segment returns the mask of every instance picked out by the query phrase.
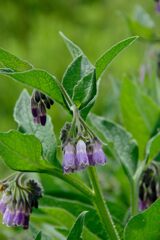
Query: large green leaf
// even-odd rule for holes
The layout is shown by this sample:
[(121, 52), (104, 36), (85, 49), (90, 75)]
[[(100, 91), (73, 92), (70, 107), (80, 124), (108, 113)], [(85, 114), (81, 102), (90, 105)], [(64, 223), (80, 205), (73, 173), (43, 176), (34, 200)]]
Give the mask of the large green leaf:
[(47, 71), (35, 69), (34, 69), (27, 71), (23, 72), (11, 73), (0, 73), (1, 74), (8, 76), (9, 76), (13, 79), (32, 87), (37, 89), (43, 92), (60, 103), (63, 104), (63, 99), (60, 88), (60, 84), (56, 78), (52, 75), (47, 72)]
[(137, 167), (138, 157), (138, 148), (136, 142), (132, 137), (130, 133), (129, 133), (123, 128), (119, 125), (115, 123), (99, 117), (91, 113), (90, 117), (90, 121), (93, 126), (94, 126), (96, 131), (98, 131), (108, 144), (108, 148), (113, 157), (121, 161), (122, 165), (124, 168), (129, 177), (132, 177), (135, 172)]
[(146, 148), (146, 152), (145, 159), (148, 164), (157, 156), (160, 151), (160, 133), (157, 134), (148, 141)]
[(49, 166), (41, 157), (42, 148), (40, 143), (38, 139), (35, 137), (36, 136), (23, 134), (15, 130), (11, 130), (11, 131), (4, 133), (0, 133), (0, 155), (5, 162), (10, 168), (15, 170), (22, 171), (40, 172), (48, 168)]
[(131, 219), (127, 225), (125, 229), (124, 236), (124, 240), (143, 240), (141, 239), (150, 240), (159, 240), (160, 238), (160, 227), (159, 229), (160, 223), (160, 200), (157, 200), (150, 208), (139, 214)]
[(82, 238), (81, 239), (83, 228), (84, 223), (86, 212), (87, 214), (87, 211), (83, 211), (78, 217), (76, 220), (76, 221), (73, 226), (67, 238), (67, 240), (76, 240), (74, 239), (78, 240), (81, 240)]
[[(41, 221), (42, 223), (42, 233), (43, 231), (44, 222), (46, 223), (44, 224), (49, 224), (53, 227), (54, 227), (65, 235), (68, 233), (75, 222), (76, 218), (71, 214), (67, 211), (61, 208), (53, 207), (42, 207), (37, 211), (37, 215), (36, 212), (32, 217), (33, 221), (36, 222), (35, 220)], [(83, 240), (100, 240), (100, 238), (99, 238), (85, 227), (84, 226), (82, 237), (83, 235)], [(66, 230), (62, 232), (62, 229)]]
[(118, 54), (124, 49), (130, 45), (139, 37), (135, 36), (132, 36), (134, 37), (130, 37), (119, 42), (113, 46), (103, 54), (102, 55), (96, 62), (96, 74), (97, 80), (105, 70), (107, 67)]
[(49, 161), (55, 163), (56, 161), (56, 138), (53, 130), (53, 126), (51, 120), (51, 119), (47, 114), (47, 121), (45, 126), (38, 125), (33, 122), (33, 117), (31, 113), (30, 98), (30, 96), (27, 90), (23, 90), (16, 104), (14, 111), (14, 118), (15, 120), (18, 124), (20, 130), (26, 133), (35, 135), (40, 141), (42, 145), (43, 149), (43, 157)]
[(139, 146), (140, 152), (140, 158), (143, 159), (144, 157), (145, 147), (149, 139), (158, 126), (159, 119), (160, 115), (160, 111), (159, 107), (155, 104), (151, 98), (143, 93), (141, 89), (139, 89), (139, 86), (132, 82), (128, 80), (125, 80), (122, 85), (120, 101), (121, 107), (122, 112), (121, 110), (124, 125), (127, 129), (127, 130), (131, 132), (133, 136), (137, 141)]
[[(67, 199), (68, 196), (63, 194), (62, 197), (58, 197), (44, 196), (40, 201), (40, 205), (42, 208), (45, 207), (53, 207), (62, 208), (69, 212), (76, 217), (78, 215), (83, 211), (88, 211), (88, 213), (85, 218), (85, 225), (89, 230), (102, 239), (106, 239), (105, 232), (101, 224), (100, 218), (97, 214), (96, 210), (90, 205), (89, 204), (80, 202), (81, 198), (77, 201), (72, 199)], [(125, 213), (125, 209), (121, 205), (108, 201), (107, 201), (109, 209), (111, 213), (115, 223), (118, 224), (122, 223)], [(52, 195), (55, 196), (56, 192)], [(74, 198), (74, 194), (73, 197), (71, 198)]]
[(28, 70), (32, 68), (32, 65), (25, 61), (20, 59), (20, 58), (17, 57), (12, 54), (1, 48), (0, 49), (0, 63), (1, 63), (6, 67), (15, 71), (23, 71)]

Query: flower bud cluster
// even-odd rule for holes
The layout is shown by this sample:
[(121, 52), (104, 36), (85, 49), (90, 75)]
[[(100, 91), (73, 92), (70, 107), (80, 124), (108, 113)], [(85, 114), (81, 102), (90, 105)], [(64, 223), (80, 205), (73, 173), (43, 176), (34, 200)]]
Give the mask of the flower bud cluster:
[(46, 109), (50, 109), (52, 107), (50, 106), (54, 104), (54, 101), (50, 98), (44, 94), (36, 90), (36, 91), (33, 92), (31, 99), (31, 110), (34, 120), (35, 123), (40, 124), (43, 126), (45, 126), (46, 122)]
[(67, 123), (63, 129), (62, 128), (61, 137), (63, 153), (63, 172), (66, 174), (71, 173), (85, 169), (87, 166), (104, 165), (106, 162), (106, 157), (104, 153), (102, 148), (102, 144), (98, 138), (94, 136), (94, 137), (89, 135), (89, 133), (85, 132), (85, 136), (82, 131), (80, 134), (76, 133), (73, 137), (71, 130), (75, 133), (77, 129), (72, 129), (72, 128), (71, 124)]
[(3, 191), (2, 197), (0, 201), (0, 211), (3, 215), (3, 224), (7, 225), (8, 226), (22, 226), (24, 230), (25, 229), (28, 229), (30, 216), (33, 207), (38, 208), (38, 199), (42, 197), (42, 190), (38, 183), (33, 180), (28, 180), (25, 184), (21, 185), (17, 185), (15, 181), (10, 182), (10, 183), (7, 188)]
[(144, 210), (150, 206), (156, 199), (160, 197), (160, 188), (159, 175), (157, 167), (155, 164), (152, 164), (143, 172), (142, 177), (140, 182), (139, 191), (139, 209), (143, 211)]

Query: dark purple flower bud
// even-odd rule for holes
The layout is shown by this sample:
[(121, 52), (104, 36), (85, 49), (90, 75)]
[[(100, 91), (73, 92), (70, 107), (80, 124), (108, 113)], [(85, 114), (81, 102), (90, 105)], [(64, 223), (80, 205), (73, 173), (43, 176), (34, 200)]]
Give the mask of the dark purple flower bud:
[(41, 99), (41, 96), (39, 91), (35, 91), (34, 97), (36, 102), (39, 103)]
[(29, 223), (30, 215), (29, 214), (25, 214), (24, 216), (23, 225), (23, 229), (28, 229), (29, 227)]
[(93, 161), (93, 145), (90, 143), (88, 143), (87, 146), (87, 154), (89, 162), (89, 165), (93, 165), (94, 167), (95, 163)]
[(139, 209), (142, 211), (149, 207), (152, 203), (156, 201), (156, 199), (160, 197), (160, 192), (159, 175), (159, 171), (157, 165), (157, 163), (152, 163), (143, 173), (140, 181), (139, 190)]
[(53, 101), (50, 97), (49, 99), (48, 97), (50, 105), (53, 105), (54, 103), (54, 99)]
[(22, 210), (17, 210), (13, 220), (15, 226), (18, 226), (23, 225), (25, 214), (26, 213)]
[(51, 106), (48, 99), (46, 99), (45, 101), (44, 99), (44, 103), (47, 109), (50, 109)]
[(41, 93), (40, 92), (41, 98), (41, 99), (45, 100), (47, 98), (45, 94)]
[(75, 149), (74, 145), (69, 142), (68, 143), (64, 148), (63, 164), (63, 170), (65, 174), (73, 172), (76, 170), (75, 157)]
[(85, 168), (89, 165), (89, 162), (86, 149), (86, 145), (84, 141), (80, 139), (80, 141), (79, 139), (76, 145), (76, 162), (77, 170), (81, 170)]
[(46, 110), (45, 106), (43, 102), (41, 102), (40, 105), (39, 109), (40, 107), (40, 122), (42, 126), (45, 126), (46, 122)]
[(103, 165), (106, 163), (106, 159), (107, 160), (102, 148), (102, 144), (97, 140), (95, 140), (95, 142), (93, 144), (93, 152), (91, 165)]
[(38, 104), (34, 99), (32, 96), (31, 101), (31, 109), (33, 117), (35, 117), (35, 119), (38, 115)]

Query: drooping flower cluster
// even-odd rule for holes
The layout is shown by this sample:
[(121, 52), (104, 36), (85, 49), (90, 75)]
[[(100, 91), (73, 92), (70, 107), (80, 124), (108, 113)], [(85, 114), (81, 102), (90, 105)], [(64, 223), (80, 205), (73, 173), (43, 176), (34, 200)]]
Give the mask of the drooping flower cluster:
[(42, 190), (38, 183), (33, 180), (29, 180), (24, 186), (17, 185), (15, 181), (11, 182), (8, 186), (3, 192), (2, 197), (0, 201), (0, 211), (3, 215), (3, 224), (7, 225), (8, 226), (22, 226), (24, 230), (25, 229), (28, 229), (30, 216), (33, 207), (38, 208), (38, 199), (43, 196), (42, 195)]
[(54, 101), (50, 98), (44, 94), (36, 90), (36, 91), (33, 92), (31, 99), (31, 109), (34, 120), (35, 123), (40, 124), (43, 126), (45, 126), (46, 122), (46, 108), (49, 109), (52, 107), (50, 106), (54, 104)]
[(156, 11), (159, 12), (160, 12), (160, 0), (155, 0), (156, 4)]
[[(86, 130), (86, 128), (85, 127), (85, 132), (81, 131), (80, 134), (76, 133), (76, 129), (73, 130), (73, 128), (70, 124), (66, 124), (61, 133), (61, 137), (63, 153), (64, 153), (63, 160), (63, 170), (65, 174), (71, 173), (77, 171), (83, 170), (84, 169), (88, 166), (103, 165), (106, 163), (106, 157), (104, 153), (102, 148), (102, 144), (99, 139), (94, 136), (90, 136)], [(72, 134), (72, 130), (75, 134), (75, 138)]]
[(156, 199), (160, 197), (160, 188), (159, 173), (158, 169), (156, 165), (157, 164), (152, 164), (143, 172), (142, 177), (140, 182), (139, 191), (139, 209), (142, 211), (149, 207)]

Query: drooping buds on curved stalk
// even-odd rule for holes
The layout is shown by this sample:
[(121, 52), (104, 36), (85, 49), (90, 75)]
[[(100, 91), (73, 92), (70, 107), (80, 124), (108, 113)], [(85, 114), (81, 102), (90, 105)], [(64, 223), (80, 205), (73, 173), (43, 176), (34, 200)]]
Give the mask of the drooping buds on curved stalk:
[(156, 199), (160, 197), (160, 179), (159, 170), (157, 164), (158, 163), (152, 163), (143, 173), (141, 179), (139, 187), (139, 209), (142, 211), (149, 207)]
[(44, 94), (36, 90), (35, 92), (34, 90), (31, 99), (31, 109), (35, 124), (42, 124), (40, 125), (45, 126), (46, 122), (46, 109), (50, 109), (52, 107), (50, 106), (54, 104), (54, 101), (50, 98)]
[(7, 225), (8, 226), (22, 226), (24, 230), (25, 229), (28, 229), (30, 216), (33, 207), (37, 208), (38, 206), (38, 201), (42, 196), (42, 189), (39, 185), (38, 183), (33, 180), (28, 180), (26, 183), (25, 181), (21, 179), (21, 180), (17, 178), (18, 179), (13, 179), (12, 181), (8, 182), (8, 187), (4, 190), (3, 191), (2, 197), (0, 201), (0, 211), (3, 215), (3, 224)]
[(73, 119), (72, 123), (66, 123), (64, 127), (61, 132), (61, 138), (63, 154), (64, 154), (63, 159), (63, 171), (65, 174), (70, 173), (77, 171), (83, 170), (84, 169), (88, 166), (103, 165), (106, 163), (106, 157), (104, 153), (102, 148), (102, 144), (98, 138), (95, 135), (88, 127), (84, 121), (82, 121), (77, 110), (77, 108), (73, 115)]

